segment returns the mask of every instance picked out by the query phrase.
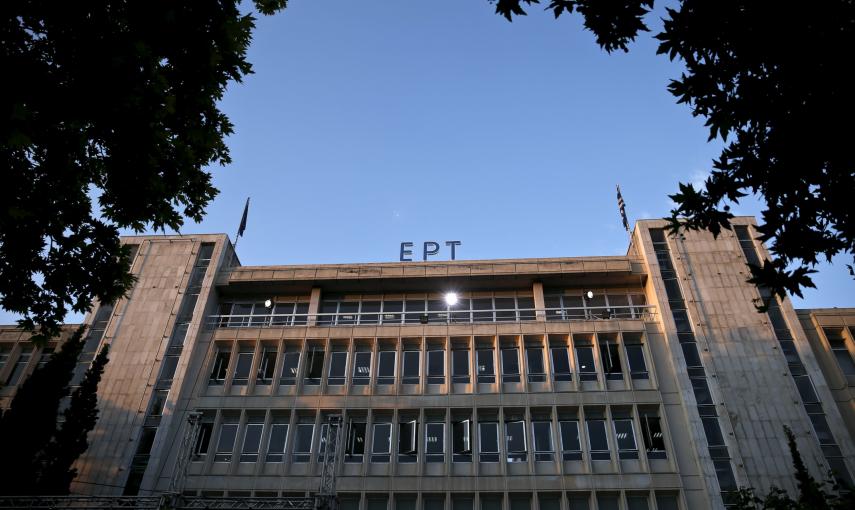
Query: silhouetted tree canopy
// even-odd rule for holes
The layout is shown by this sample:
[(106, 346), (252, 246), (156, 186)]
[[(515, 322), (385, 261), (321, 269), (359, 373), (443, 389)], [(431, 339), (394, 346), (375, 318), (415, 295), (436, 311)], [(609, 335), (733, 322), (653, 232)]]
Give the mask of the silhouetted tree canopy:
[[(670, 216), (672, 229), (708, 229), (718, 236), (722, 228), (730, 229), (731, 205), (752, 192), (766, 201), (759, 230), (775, 259), (761, 267), (752, 267), (752, 281), (766, 286), (782, 297), (788, 291), (800, 296), (802, 287), (815, 287), (810, 277), (816, 263), (842, 253), (855, 258), (855, 207), (851, 198), (855, 188), (855, 151), (851, 150), (853, 130), (850, 123), (855, 113), (855, 96), (850, 72), (851, 50), (855, 45), (855, 1), (831, 0), (803, 5), (765, 0), (680, 1), (675, 8), (667, 8), (663, 31), (655, 36), (660, 42), (658, 52), (685, 64), (685, 72), (667, 87), (680, 103), (688, 104), (695, 116), (705, 117), (710, 140), (720, 138), (726, 143), (702, 189), (683, 183), (672, 197), (676, 205)], [(653, 7), (653, 0), (553, 0), (545, 7), (557, 17), (577, 11), (584, 17), (584, 26), (594, 34), (600, 47), (609, 52), (619, 49), (626, 51), (639, 32), (648, 30), (644, 19)], [(525, 13), (523, 6), (537, 4), (538, 0), (495, 0), (496, 12), (510, 20)]]
[[(120, 247), (118, 229), (180, 229), (185, 216), (197, 222), (217, 192), (205, 167), (231, 161), (223, 138), (233, 131), (231, 123), (216, 106), (230, 81), (239, 81), (252, 70), (245, 56), (254, 24), (253, 16), (239, 12), (236, 0), (213, 2), (129, 1), (53, 2), (6, 0), (0, 3), (0, 67), (5, 73), (5, 92), (0, 97), (3, 120), (0, 124), (0, 164), (3, 168), (0, 207), (0, 306), (25, 317), (19, 324), (31, 330), (40, 327), (36, 340), (56, 335), (68, 308), (84, 313), (95, 298), (110, 303), (130, 289), (128, 251)], [(257, 11), (269, 15), (285, 7), (287, 0), (254, 0)]]

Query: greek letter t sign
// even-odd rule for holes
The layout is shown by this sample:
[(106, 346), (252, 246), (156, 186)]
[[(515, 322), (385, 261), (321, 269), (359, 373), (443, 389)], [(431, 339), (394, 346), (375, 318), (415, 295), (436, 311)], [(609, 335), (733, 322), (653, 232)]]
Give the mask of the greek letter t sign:
[[(432, 241), (425, 241), (423, 244), (423, 261), (427, 261), (429, 256), (438, 254), (440, 250), (440, 246), (438, 242)], [(400, 245), (400, 261), (412, 261), (413, 250), (412, 249), (414, 245), (412, 242), (402, 242)], [(456, 247), (462, 245), (462, 241), (445, 241), (445, 245), (450, 247), (450, 260), (455, 260), (456, 256)]]

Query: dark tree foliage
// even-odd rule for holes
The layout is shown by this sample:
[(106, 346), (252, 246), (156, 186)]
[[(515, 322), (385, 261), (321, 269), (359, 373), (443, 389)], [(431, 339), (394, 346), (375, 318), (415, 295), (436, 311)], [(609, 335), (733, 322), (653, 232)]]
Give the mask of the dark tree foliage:
[(786, 491), (776, 487), (772, 487), (769, 493), (761, 498), (756, 495), (754, 489), (744, 488), (737, 493), (737, 502), (734, 508), (738, 510), (850, 510), (855, 507), (855, 499), (851, 490), (844, 490), (835, 482), (830, 483), (833, 492), (826, 491), (828, 484), (818, 481), (811, 476), (804, 463), (795, 441), (795, 436), (787, 426), (784, 427), (792, 460), (799, 492), (796, 499), (792, 499)]
[(84, 344), (83, 335), (85, 327), (81, 326), (62, 346), (58, 352), (54, 353), (46, 364), (32, 373), (19, 388), (9, 407), (0, 417), (0, 458), (0, 494), (32, 494), (35, 490), (35, 484), (40, 468), (37, 458), (40, 452), (44, 450), (55, 434), (58, 409), (61, 399), (68, 394), (68, 386), (79, 355)]
[(104, 345), (87, 371), (80, 385), (72, 394), (69, 408), (64, 411), (64, 421), (61, 427), (56, 433), (54, 440), (49, 444), (40, 457), (41, 470), (38, 476), (36, 494), (63, 495), (69, 493), (70, 486), (78, 471), (72, 466), (76, 459), (88, 449), (87, 435), (95, 426), (98, 418), (97, 397), (97, 388), (108, 360), (109, 345)]
[[(239, 81), (252, 70), (245, 56), (254, 24), (253, 16), (239, 12), (237, 1), (195, 2), (104, 0), (89, 2), (47, 2), (32, 0), (5, 0), (0, 3), (0, 66), (7, 74), (4, 93), (0, 95), (0, 163), (3, 183), (0, 204), (0, 307), (22, 315), (21, 326), (37, 332), (36, 341), (55, 336), (68, 308), (81, 313), (87, 311), (94, 298), (111, 303), (131, 287), (128, 252), (119, 247), (118, 229), (180, 229), (184, 216), (199, 222), (216, 192), (205, 166), (231, 162), (224, 137), (232, 132), (232, 125), (216, 105), (230, 81)], [(255, 7), (265, 15), (285, 8), (287, 0), (255, 0)]]
[[(855, 46), (855, 1), (833, 0), (802, 5), (766, 0), (682, 0), (676, 8), (668, 8), (663, 31), (655, 36), (660, 42), (658, 52), (685, 63), (685, 72), (667, 87), (680, 103), (688, 104), (695, 116), (705, 117), (710, 139), (721, 138), (726, 144), (720, 156), (712, 162), (712, 171), (702, 190), (680, 183), (679, 192), (671, 196), (676, 205), (670, 216), (671, 229), (708, 229), (715, 235), (730, 227), (731, 205), (748, 194), (757, 194), (766, 202), (759, 230), (775, 259), (761, 267), (752, 267), (752, 282), (765, 285), (782, 297), (788, 292), (801, 296), (801, 288), (814, 286), (810, 276), (816, 263), (842, 253), (855, 259), (855, 209), (850, 198), (855, 187), (855, 151), (851, 150), (852, 129), (848, 126), (855, 113), (855, 96), (850, 72), (851, 48)], [(624, 49), (646, 26), (643, 19), (653, 1), (553, 0), (547, 7), (556, 17), (576, 10), (585, 17), (585, 27), (596, 35), (597, 43), (605, 50)], [(508, 18), (525, 14), (522, 4), (537, 4), (539, 0), (496, 0), (496, 12)]]

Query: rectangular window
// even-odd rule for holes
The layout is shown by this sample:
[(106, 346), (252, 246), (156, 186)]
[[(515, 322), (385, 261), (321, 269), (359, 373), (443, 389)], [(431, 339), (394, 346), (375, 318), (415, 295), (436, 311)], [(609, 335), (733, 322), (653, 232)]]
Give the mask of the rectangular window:
[(238, 426), (238, 424), (234, 423), (223, 423), (221, 428), (214, 459), (215, 462), (231, 462)]
[(263, 433), (263, 423), (248, 423), (246, 426), (244, 440), (240, 458), (240, 462), (251, 463), (257, 461), (261, 438)]
[(608, 380), (622, 380), (623, 378), (618, 345), (616, 340), (612, 338), (601, 338), (599, 343), (600, 353), (604, 371)]
[(494, 352), (492, 349), (480, 349), (476, 351), (477, 359), (478, 383), (492, 384), (495, 383), (495, 377)]
[(517, 304), (519, 316), (519, 320), (524, 321), (534, 321), (536, 317), (535, 310), (534, 302), (533, 298), (529, 298), (519, 297), (517, 300)]
[(396, 351), (381, 351), (379, 353), (377, 385), (389, 385), (394, 384), (395, 380)]
[(448, 322), (448, 315), (447, 310), (448, 306), (444, 300), (428, 300), (428, 323), (444, 323)]
[(453, 462), (471, 462), (472, 458), (471, 455), (472, 451), (471, 444), (471, 421), (467, 419), (462, 421), (454, 422), (452, 426), (452, 434)]
[(370, 381), (371, 352), (357, 352), (355, 356), (353, 374), (353, 385), (368, 385)]
[(461, 299), (454, 305), (450, 306), (451, 311), (450, 316), (453, 323), (471, 323), (470, 299)]
[(362, 422), (351, 422), (348, 431), (347, 442), (345, 446), (345, 462), (350, 462), (359, 463), (363, 462), (363, 457), (365, 453), (366, 423)]
[(153, 396), (149, 411), (149, 416), (162, 416), (164, 408), (167, 401), (169, 390), (154, 390)]
[(379, 321), (379, 314), (381, 307), (381, 302), (377, 301), (365, 301), (361, 303), (361, 314), (359, 318), (359, 324), (377, 324)]
[(494, 322), (494, 316), (492, 298), (481, 298), (479, 299), (472, 299), (473, 317), (473, 322)]
[(275, 326), (289, 326), (293, 324), (295, 303), (276, 303), (275, 306), (273, 315), (271, 318), (271, 324)]
[(552, 348), (551, 351), (553, 370), (553, 377), (556, 382), (567, 381), (572, 381), (572, 372), (571, 370), (568, 351), (566, 347), (561, 347), (557, 348)]
[[(51, 357), (54, 351), (54, 347), (44, 347), (41, 352), (39, 358), (36, 368), (38, 370), (44, 367), (47, 363)], [(1, 369), (3, 364), (0, 360), (0, 367)]]
[(300, 352), (285, 352), (283, 355), (283, 363), (282, 372), (280, 380), (280, 385), (287, 386), (295, 385), (298, 372), (298, 368), (300, 356)]
[(262, 350), (260, 363), (257, 375), (257, 384), (266, 385), (272, 384), (277, 356), (277, 350), (273, 347), (265, 346)]
[(501, 349), (502, 359), (502, 381), (506, 383), (520, 382), (520, 371), (518, 353), (518, 349), (514, 348)]
[(404, 302), (406, 307), (405, 323), (412, 324), (417, 324), (421, 323), (425, 315), (425, 301), (421, 300), (408, 300)]
[(563, 421), (559, 422), (561, 434), (562, 458), (566, 461), (573, 461), (582, 459), (581, 445), (578, 421)]
[(445, 384), (445, 351), (441, 350), (433, 350), (428, 352), (428, 384)]
[(271, 427), (271, 433), (266, 458), (266, 462), (283, 462), (285, 450), (287, 440), (288, 428), (288, 424), (280, 423), (274, 423)]
[(399, 452), (398, 462), (405, 463), (411, 463), (416, 461), (417, 449), (417, 434), (418, 428), (416, 420), (399, 423), (399, 441), (398, 454)]
[(479, 422), (479, 458), (480, 462), (499, 462), (499, 450), (498, 423), (494, 422)]
[(10, 350), (8, 347), (0, 345), (0, 372), (8, 361), (9, 357)]
[(247, 384), (253, 360), (253, 350), (250, 348), (242, 347), (239, 352), (237, 358), (234, 376), (232, 384), (238, 386)]
[(598, 510), (620, 510), (619, 495), (615, 493), (602, 493), (598, 492), (596, 495), (597, 502), (597, 506)]
[(452, 380), (456, 383), (470, 383), (470, 373), (469, 350), (459, 349), (452, 351)]
[(310, 385), (319, 385), (321, 381), (324, 361), (324, 349), (317, 347), (312, 347), (307, 353), (307, 358), (305, 378), (305, 384)]
[(496, 320), (498, 322), (512, 322), (516, 321), (516, 307), (515, 298), (495, 298)]
[(606, 427), (604, 419), (588, 419), (586, 422), (591, 460), (610, 460), (610, 454), (606, 432)]
[(304, 463), (309, 462), (310, 458), (311, 448), (314, 437), (314, 424), (306, 423), (296, 424), (296, 437), (293, 449), (293, 462), (298, 463)]
[(517, 421), (506, 422), (506, 440), (507, 462), (524, 462), (527, 458), (527, 447), (525, 422), (521, 420)]
[(648, 459), (662, 459), (666, 458), (664, 438), (660, 422), (659, 416), (646, 412), (642, 412), (640, 418), (642, 432), (642, 436)]
[(847, 376), (855, 375), (855, 363), (847, 347), (845, 338), (844, 338), (842, 329), (836, 329), (826, 328), (823, 330), (828, 341), (832, 352), (843, 374)]
[[(180, 355), (168, 355), (164, 356), (160, 374), (158, 380), (161, 383), (167, 383), (173, 379), (179, 361)], [(88, 368), (88, 364), (84, 369), (83, 372)]]
[(347, 352), (341, 351), (331, 352), (328, 374), (328, 385), (343, 385), (345, 382), (345, 377), (347, 361)]
[(530, 347), (526, 349), (526, 356), (528, 380), (530, 382), (545, 382), (546, 380), (542, 348), (538, 347)]
[(426, 423), (425, 428), (425, 461), (430, 463), (433, 462), (444, 462), (445, 430), (445, 423)]
[(632, 420), (625, 418), (613, 420), (613, 425), (618, 451), (618, 455), (620, 459), (638, 459), (638, 454), (633, 425)]
[(404, 351), (403, 356), (403, 373), (402, 382), (405, 384), (419, 384), (420, 380), (420, 351)]
[(213, 423), (204, 420), (201, 424), (194, 448), (195, 458), (192, 460), (200, 460), (201, 457), (207, 454), (210, 441), (213, 431)]
[(392, 423), (375, 423), (373, 427), (372, 446), (372, 452), (371, 461), (377, 463), (387, 463), (390, 461), (391, 447), (391, 437)]
[(402, 320), (403, 302), (399, 301), (384, 301), (382, 305), (383, 307), (383, 311), (381, 318), (383, 324), (400, 324)]
[(645, 361), (643, 345), (641, 344), (627, 344), (625, 347), (630, 374), (632, 379), (647, 379), (649, 377)]
[(597, 381), (597, 375), (594, 361), (593, 348), (590, 346), (578, 346), (575, 348), (579, 377), (580, 381)]
[(554, 452), (551, 427), (551, 422), (547, 421), (536, 421), (532, 423), (532, 433), (533, 437), (535, 461), (553, 461), (554, 457)]
[(215, 384), (220, 385), (224, 383), (230, 359), (230, 352), (224, 347), (218, 349), (215, 355), (211, 375), (209, 380), (209, 384)]

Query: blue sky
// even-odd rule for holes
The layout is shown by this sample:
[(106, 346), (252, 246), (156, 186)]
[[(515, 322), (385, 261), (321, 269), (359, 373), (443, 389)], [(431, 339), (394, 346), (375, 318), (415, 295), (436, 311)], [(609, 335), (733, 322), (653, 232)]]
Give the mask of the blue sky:
[[(291, 0), (284, 13), (259, 19), (248, 57), (256, 73), (230, 87), (221, 105), (236, 127), (228, 142), (234, 164), (213, 169), (215, 185), (221, 190), (202, 224), (187, 224), (183, 232), (226, 232), (233, 238), (247, 195), (252, 198), (247, 229), (237, 248), (243, 265), (397, 261), (400, 241), (459, 240), (458, 259), (625, 254), (627, 242), (616, 207), (615, 184), (621, 184), (630, 220), (667, 216), (678, 181), (700, 181), (722, 145), (707, 142), (707, 131), (686, 105), (677, 105), (665, 85), (680, 74), (681, 66), (655, 54), (659, 14), (649, 18), (652, 32), (641, 36), (627, 53), (603, 53), (575, 14), (557, 20), (537, 6), (511, 24), (496, 15), (487, 0), (413, 0), (407, 1)], [(816, 280), (819, 288), (794, 301), (797, 307), (855, 306), (853, 285), (842, 260), (833, 267), (823, 267)], [(750, 201), (735, 207), (738, 214), (757, 214), (760, 207)], [(12, 317), (2, 312), (0, 322), (10, 322)]]

